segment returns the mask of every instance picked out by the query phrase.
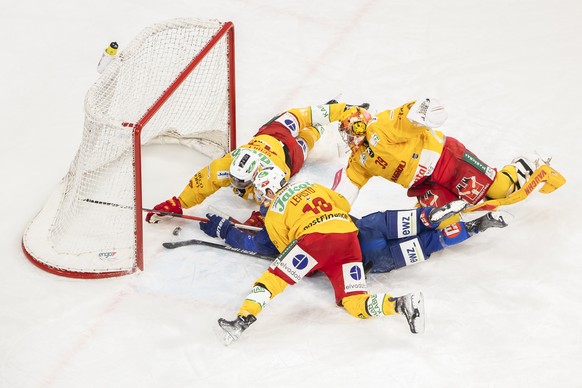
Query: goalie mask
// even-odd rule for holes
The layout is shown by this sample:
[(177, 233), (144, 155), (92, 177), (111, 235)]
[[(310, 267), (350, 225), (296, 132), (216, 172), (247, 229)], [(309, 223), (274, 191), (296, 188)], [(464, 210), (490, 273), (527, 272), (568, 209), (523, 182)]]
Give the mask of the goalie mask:
[[(258, 173), (253, 183), (256, 200), (267, 208), (270, 204), (270, 201), (274, 198), (275, 194), (283, 188), (287, 183), (286, 175), (282, 170), (275, 166), (268, 166)], [(268, 189), (273, 193), (267, 193)]]
[(368, 111), (358, 106), (351, 107), (343, 113), (340, 119), (339, 131), (344, 141), (351, 149), (358, 147), (363, 141), (365, 139), (367, 126), (372, 117)]
[(247, 149), (241, 149), (237, 156), (232, 161), (229, 172), (230, 179), (232, 186), (238, 189), (245, 189), (251, 186), (254, 178), (261, 168), (260, 157), (255, 153)]

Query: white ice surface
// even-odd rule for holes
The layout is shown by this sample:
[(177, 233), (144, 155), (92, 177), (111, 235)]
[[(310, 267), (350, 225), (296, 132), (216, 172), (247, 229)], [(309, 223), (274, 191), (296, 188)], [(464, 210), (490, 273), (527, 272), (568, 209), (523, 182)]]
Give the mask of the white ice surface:
[[(582, 84), (582, 3), (578, 0), (390, 1), (204, 1), (102, 0), (98, 2), (64, 0), (56, 2), (2, 0), (0, 4), (0, 35), (2, 39), (0, 86), (1, 245), (0, 272), (0, 387), (355, 387), (582, 387), (582, 265), (580, 219), (575, 199), (580, 197), (580, 150), (582, 146), (580, 91)], [(146, 226), (145, 271), (128, 277), (100, 280), (79, 280), (59, 277), (39, 270), (26, 259), (20, 247), (21, 235), (67, 170), (80, 142), (84, 117), (83, 102), (86, 91), (98, 76), (96, 67), (102, 49), (114, 39), (123, 47), (146, 25), (181, 16), (232, 20), (236, 29), (238, 143), (246, 141), (262, 123), (281, 110), (324, 102), (342, 93), (341, 99), (351, 103), (370, 102), (374, 112), (393, 107), (424, 94), (435, 95), (446, 105), (450, 116), (443, 129), (493, 166), (500, 167), (515, 156), (532, 151), (554, 156), (552, 165), (568, 179), (567, 185), (547, 196), (538, 193), (509, 209), (515, 219), (505, 230), (493, 230), (438, 254), (422, 265), (368, 278), (370, 291), (400, 294), (419, 289), (425, 294), (427, 314), (426, 334), (411, 335), (402, 316), (358, 321), (333, 304), (333, 291), (324, 277), (316, 277), (291, 288), (271, 302), (239, 342), (227, 348), (212, 333), (218, 317), (233, 317), (253, 282), (267, 266), (265, 261), (197, 246), (165, 251), (160, 242), (176, 239), (170, 232), (180, 224), (184, 236), (202, 236), (195, 223), (177, 221), (164, 225)], [(209, 160), (186, 151), (168, 153), (162, 146), (146, 149), (145, 205), (153, 205), (180, 192), (192, 174)], [(413, 204), (401, 187), (376, 179), (363, 190), (352, 212), (356, 215)], [(330, 185), (335, 170), (333, 140), (318, 143), (302, 175)], [(208, 201), (241, 218), (251, 207), (225, 191)], [(206, 203), (189, 211), (203, 217)]]

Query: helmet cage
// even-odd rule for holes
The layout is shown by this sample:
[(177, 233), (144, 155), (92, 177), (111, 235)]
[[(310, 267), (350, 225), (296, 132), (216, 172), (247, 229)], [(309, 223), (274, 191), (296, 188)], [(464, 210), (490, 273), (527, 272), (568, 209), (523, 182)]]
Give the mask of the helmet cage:
[(347, 112), (347, 116), (340, 122), (339, 130), (343, 140), (347, 144), (352, 148), (359, 146), (364, 140), (366, 135), (367, 125), (371, 118), (371, 115), (365, 109), (358, 107), (353, 107)]

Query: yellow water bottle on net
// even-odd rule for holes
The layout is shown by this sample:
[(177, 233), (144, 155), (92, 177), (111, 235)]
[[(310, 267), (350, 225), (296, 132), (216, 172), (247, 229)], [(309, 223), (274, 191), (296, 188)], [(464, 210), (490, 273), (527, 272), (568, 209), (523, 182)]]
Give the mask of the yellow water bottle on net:
[(117, 54), (118, 49), (118, 45), (117, 42), (111, 42), (107, 48), (105, 49), (97, 66), (97, 71), (101, 74), (104, 70)]

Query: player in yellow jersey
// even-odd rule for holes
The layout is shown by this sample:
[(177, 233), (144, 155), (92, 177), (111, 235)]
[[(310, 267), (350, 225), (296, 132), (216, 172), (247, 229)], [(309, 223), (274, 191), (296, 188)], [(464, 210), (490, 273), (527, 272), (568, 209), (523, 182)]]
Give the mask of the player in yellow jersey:
[(499, 172), (482, 161), (459, 141), (433, 129), (441, 126), (447, 120), (447, 114), (442, 104), (434, 98), (423, 98), (403, 105), (397, 108), (381, 112), (374, 117), (366, 110), (359, 107), (351, 107), (341, 117), (340, 131), (352, 150), (347, 166), (336, 174), (333, 188), (344, 195), (353, 203), (362, 187), (374, 176), (379, 176), (401, 185), (408, 190), (408, 196), (416, 197), (422, 206), (441, 206), (456, 199), (462, 199), (473, 205), (485, 198), (494, 199), (504, 198), (521, 187), (537, 167), (537, 162), (532, 162), (525, 158), (517, 158)]
[[(295, 175), (302, 167), (309, 151), (320, 137), (326, 125), (338, 120), (346, 108), (346, 104), (333, 102), (322, 105), (291, 109), (277, 116), (262, 126), (250, 141), (222, 157), (213, 161), (194, 175), (180, 194), (155, 206), (152, 210), (181, 214), (183, 209), (187, 209), (202, 202), (221, 188), (232, 186), (234, 193), (246, 199), (253, 199), (252, 179), (262, 167), (274, 165), (283, 170), (287, 178)], [(145, 220), (150, 223), (157, 223), (166, 216), (155, 212), (147, 212)]]
[(397, 313), (405, 315), (412, 333), (421, 333), (424, 329), (424, 305), (422, 293), (416, 292), (395, 298), (385, 293), (373, 294), (368, 293), (356, 227), (348, 213), (351, 207), (348, 201), (341, 195), (321, 185), (310, 182), (287, 183), (286, 174), (276, 167), (265, 167), (254, 179), (255, 192), (265, 215), (265, 227), (271, 240), (281, 254), (255, 282), (251, 293), (246, 297), (235, 320), (219, 319), (218, 323), (222, 329), (225, 343), (229, 344), (238, 338), (245, 329), (256, 320), (264, 305), (290, 285), (294, 284), (315, 271), (320, 271), (328, 277), (334, 289), (336, 303), (344, 308), (352, 315), (359, 318), (368, 318), (373, 316), (392, 315)]

